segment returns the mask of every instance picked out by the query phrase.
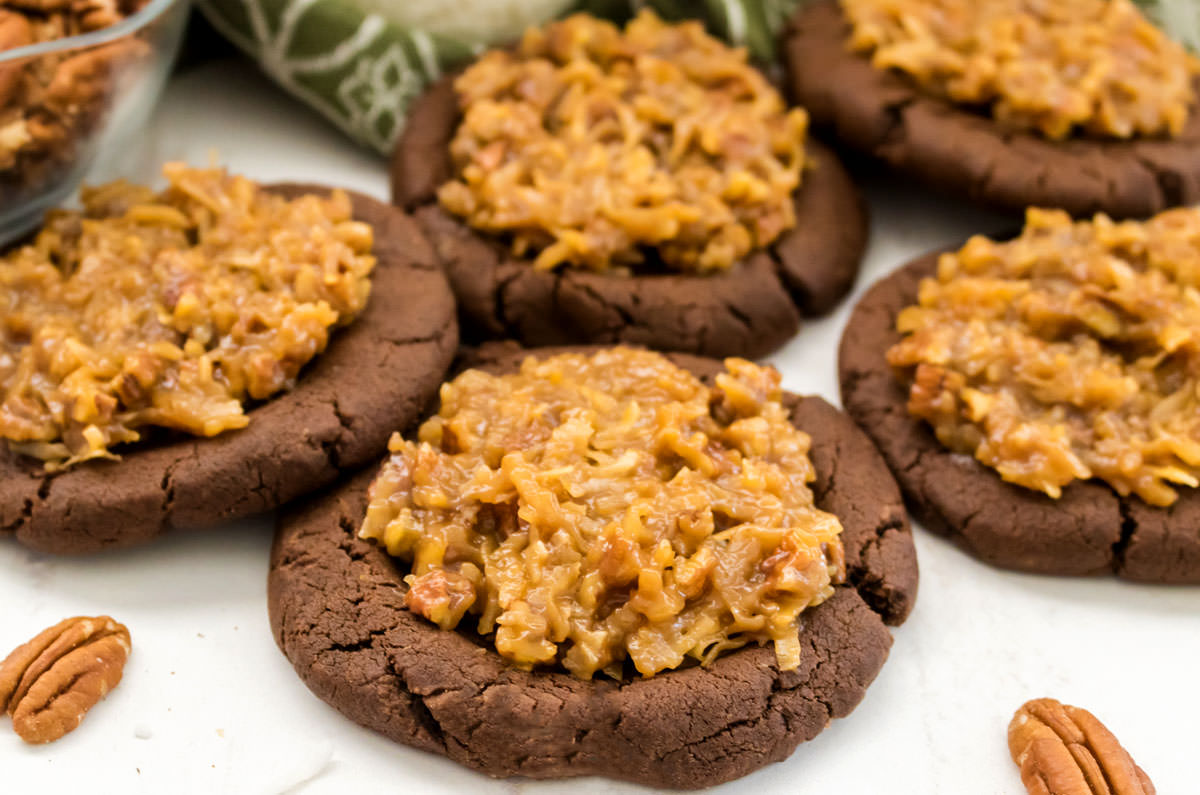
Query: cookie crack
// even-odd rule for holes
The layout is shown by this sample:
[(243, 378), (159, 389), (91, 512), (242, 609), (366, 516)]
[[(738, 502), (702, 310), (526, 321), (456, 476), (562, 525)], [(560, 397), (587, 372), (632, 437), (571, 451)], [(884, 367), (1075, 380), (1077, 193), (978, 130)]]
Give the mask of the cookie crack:
[(372, 547), (368, 547), (368, 551), (363, 551), (356, 542), (358, 538), (358, 526), (356, 520), (348, 516), (343, 515), (338, 518), (338, 525), (342, 532), (339, 536), (339, 548), (351, 561), (360, 562), (366, 559)]
[(413, 717), (419, 727), (427, 736), (432, 743), (446, 753), (449, 746), (446, 730), (428, 705), (427, 700), (435, 696), (427, 694), (418, 694), (411, 685), (404, 671), (397, 667), (393, 655), (384, 651), (386, 671), (395, 682), (402, 684), (404, 692), (408, 694)]
[(1172, 207), (1190, 203), (1184, 197), (1183, 181), (1178, 173), (1164, 167), (1160, 164), (1140, 153), (1135, 148), (1133, 155), (1135, 161), (1148, 171), (1159, 189), (1162, 207)]
[(493, 316), (498, 326), (503, 329), (510, 335), (514, 333), (515, 323), (509, 319), (506, 305), (508, 288), (524, 274), (521, 270), (514, 269), (513, 272), (503, 277), (496, 282), (495, 289), (493, 293)]
[[(885, 624), (896, 623), (893, 589), (887, 578), (887, 571), (874, 572), (869, 564), (863, 562), (850, 568), (847, 573), (857, 592), (869, 608), (883, 619)], [(904, 533), (906, 529), (904, 519), (893, 519), (876, 526), (874, 535), (863, 545), (862, 559), (866, 560), (868, 550), (880, 553), (885, 537), (890, 533)]]
[[(854, 412), (854, 396), (858, 390), (860, 383), (870, 377), (871, 373), (860, 368), (844, 370), (840, 375), (839, 391), (848, 414)], [(850, 397), (850, 402), (845, 401)]]
[(576, 728), (572, 740), (572, 745), (575, 749), (567, 753), (565, 758), (568, 765), (573, 765), (587, 750), (582, 746), (587, 740), (588, 736), (596, 730), (592, 728)]
[(887, 149), (901, 145), (906, 142), (909, 137), (905, 115), (905, 111), (919, 100), (915, 93), (900, 98), (882, 106), (882, 111), (887, 120), (887, 127), (873, 147), (881, 154)]
[(22, 506), (20, 510), (12, 521), (0, 527), (0, 532), (11, 533), (16, 533), (24, 526), (32, 522), (36, 511), (40, 508), (44, 508), (49, 498), (54, 475), (42, 473), (39, 478), (39, 484), (34, 498), (25, 497), (22, 501)]
[(769, 705), (762, 716), (735, 720), (724, 725), (716, 731), (703, 737), (689, 741), (675, 748), (667, 750), (661, 753), (656, 753), (651, 756), (655, 761), (661, 761), (668, 756), (684, 751), (694, 758), (693, 748), (704, 746), (721, 737), (731, 735), (740, 728), (753, 728), (764, 720), (764, 716), (772, 714), (772, 709)]
[(958, 535), (966, 535), (966, 532), (979, 516), (984, 513), (986, 509), (985, 506), (977, 506), (972, 510), (961, 520), (960, 525), (963, 531)]
[[(616, 302), (611, 301), (599, 293), (591, 286), (583, 282), (579, 282), (575, 285), (603, 308), (610, 310), (618, 316), (620, 323), (611, 325), (606, 331), (615, 332), (623, 328), (640, 328), (644, 327), (627, 309)], [(555, 283), (556, 304), (557, 302), (557, 295), (562, 283), (561, 276)]]
[(397, 338), (387, 338), (383, 340), (393, 346), (402, 347), (440, 342), (450, 333), (451, 325), (451, 319), (444, 320), (437, 330), (428, 334)]
[[(270, 487), (266, 482), (264, 475), (260, 468), (256, 470), (252, 470), (250, 474), (254, 475), (255, 483), (250, 488), (251, 493), (260, 501), (264, 504), (268, 504), (273, 501), (276, 490)], [(321, 446), (324, 447), (324, 442)]]
[(729, 300), (724, 300), (723, 303), (733, 319), (735, 319), (746, 331), (749, 336), (753, 331), (753, 321), (751, 317)]
[(1121, 520), (1119, 536), (1112, 546), (1112, 560), (1114, 571), (1118, 571), (1123, 567), (1128, 549), (1138, 529), (1138, 524), (1132, 513), (1132, 509), (1128, 502), (1128, 498), (1118, 496), (1118, 508)]
[(15, 532), (21, 528), (32, 516), (33, 508), (33, 500), (29, 498), (25, 498), (21, 510), (12, 521), (0, 527), (0, 532), (11, 533)]
[(352, 418), (344, 413), (341, 408), (338, 398), (334, 396), (331, 402), (331, 406), (338, 423), (343, 430), (349, 430), (353, 423)]
[(1119, 187), (1112, 175), (1105, 174), (1103, 170), (1096, 167), (1091, 163), (1086, 162), (1079, 165), (1079, 172), (1092, 178), (1096, 183), (1104, 185), (1105, 204), (1111, 204), (1115, 202), (1119, 196)]
[(919, 448), (912, 460), (900, 467), (901, 471), (907, 474), (922, 467), (924, 458), (931, 452), (929, 449)]
[(818, 674), (822, 667), (829, 663), (829, 658), (817, 646), (811, 638), (807, 644), (808, 648), (807, 654), (812, 656), (815, 660), (812, 671), (805, 681), (795, 687), (785, 688), (777, 681), (778, 687), (774, 689), (769, 699), (771, 704), (786, 692), (808, 684), (805, 694), (807, 698), (821, 707), (825, 714), (825, 722), (827, 723), (835, 717), (836, 709), (831, 700), (821, 692), (820, 688), (812, 687), (811, 683), (819, 681), (820, 678)]
[(1114, 551), (1124, 535), (1123, 499), (1105, 485), (1106, 489), (1115, 496), (1121, 521), (1116, 539), (1111, 544), (1105, 544), (1103, 539), (1090, 539), (1088, 531), (1089, 523), (1084, 516), (1072, 516), (1072, 528), (1080, 540), (1082, 547), (1099, 552), (1103, 551), (1106, 556), (1106, 568), (1115, 571), (1117, 564), (1117, 560), (1114, 556)]
[[(409, 691), (412, 714), (418, 726), (427, 736), (429, 741), (446, 753), (448, 748), (448, 742), (445, 729), (426, 703), (425, 698)], [(400, 681), (404, 681), (397, 672), (389, 656), (387, 664), (388, 670)]]
[(815, 314), (810, 308), (813, 298), (811, 293), (799, 279), (790, 277), (775, 244), (763, 248), (764, 252), (770, 260), (776, 277), (783, 286), (789, 298), (802, 317), (810, 317)]
[(188, 455), (179, 457), (166, 468), (160, 483), (160, 488), (163, 493), (163, 502), (160, 508), (163, 523), (167, 523), (172, 512), (175, 492), (174, 472), (185, 460), (198, 458), (194, 446)]
[(352, 418), (342, 412), (338, 398), (334, 394), (330, 403), (332, 411), (339, 427), (337, 432), (332, 439), (321, 441), (321, 448), (329, 462), (330, 466), (339, 471), (343, 470), (340, 449), (346, 436), (351, 432)]
[(343, 653), (355, 653), (367, 650), (373, 649), (376, 641), (372, 635), (351, 643), (331, 643), (326, 650), (329, 651)]
[[(847, 566), (847, 584), (856, 590), (867, 606), (887, 623), (894, 621), (895, 610), (893, 590), (888, 581), (886, 570), (874, 572), (869, 562), (872, 552), (880, 553), (884, 539), (889, 533), (898, 532), (903, 533), (906, 529), (906, 522), (902, 515), (889, 518), (883, 518), (874, 524), (872, 534), (864, 539), (858, 548), (858, 563)], [(843, 444), (834, 444), (825, 483), (819, 491), (814, 490), (815, 501), (820, 503), (830, 494), (836, 492), (840, 461), (843, 457)]]

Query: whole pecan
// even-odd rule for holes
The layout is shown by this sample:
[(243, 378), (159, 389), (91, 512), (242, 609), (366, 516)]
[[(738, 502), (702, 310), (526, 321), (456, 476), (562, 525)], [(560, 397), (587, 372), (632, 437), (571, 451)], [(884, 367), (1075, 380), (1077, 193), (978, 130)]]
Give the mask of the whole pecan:
[(12, 718), (14, 730), (28, 743), (45, 743), (57, 740), (77, 727), (88, 710), (120, 682), (124, 666), (131, 648), (129, 631), (125, 627), (107, 616), (69, 618), (46, 630), (12, 652), (0, 665), (0, 709), (6, 710)]
[(1008, 730), (1008, 743), (1012, 757), (1020, 769), (1022, 781), (1031, 795), (1155, 795), (1156, 790), (1149, 778), (1107, 728), (1088, 711), (1047, 698), (1030, 700), (1015, 713)]

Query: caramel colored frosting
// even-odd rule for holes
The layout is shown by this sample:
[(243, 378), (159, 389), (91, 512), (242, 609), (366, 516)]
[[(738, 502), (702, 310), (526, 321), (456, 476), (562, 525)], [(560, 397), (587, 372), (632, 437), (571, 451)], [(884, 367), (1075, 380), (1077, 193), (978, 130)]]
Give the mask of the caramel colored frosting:
[(911, 378), (909, 411), (931, 424), (941, 442), (952, 450), (973, 455), (1007, 481), (1057, 497), (1072, 481), (1098, 477), (1122, 495), (1133, 493), (1152, 505), (1168, 506), (1178, 498), (1175, 486), (1200, 486), (1200, 208), (1169, 210), (1145, 222), (1116, 223), (1102, 214), (1090, 221), (1074, 221), (1062, 211), (1029, 210), (1022, 235), (1006, 243), (975, 236), (958, 252), (941, 256), (936, 277), (921, 281), (918, 304), (902, 310), (896, 324), (905, 337), (887, 353), (889, 362)]
[(33, 241), (0, 258), (0, 436), (19, 452), (44, 460), (50, 470), (98, 457), (117, 458), (112, 447), (140, 439), (146, 426), (169, 428), (205, 437), (246, 426), (245, 401), (266, 399), (293, 385), (302, 367), (325, 348), (332, 328), (350, 321), (365, 306), (370, 288), (372, 228), (352, 218), (349, 198), (344, 192), (286, 200), (225, 171), (168, 164), (163, 169), (170, 186), (161, 192), (121, 182), (83, 190), (82, 209), (53, 211)]
[(600, 271), (643, 263), (694, 273), (727, 269), (750, 252), (767, 245), (796, 223), (792, 196), (801, 183), (808, 115), (801, 109), (788, 110), (778, 92), (747, 61), (745, 51), (732, 49), (706, 34), (698, 21), (669, 25), (645, 10), (624, 29), (582, 14), (527, 33), (515, 51), (490, 51), (456, 80), (463, 117), (450, 149), (457, 176), (440, 190), (441, 205), (477, 229), (509, 238), (515, 255), (533, 257), (535, 268), (550, 269), (566, 264)]
[(1196, 100), (1194, 82), (1200, 63), (1148, 21), (1130, 0), (841, 0), (842, 8), (852, 26), (851, 49), (870, 54), (875, 67), (902, 71), (924, 90), (964, 105), (989, 108), (995, 120), (1010, 128), (1034, 130), (1055, 141), (1077, 134), (1123, 139), (1141, 136), (1179, 136)]
[(689, 657), (706, 664), (724, 650), (772, 641), (781, 669), (795, 668), (800, 660), (797, 620), (802, 611), (827, 599), (844, 574), (839, 519), (814, 507), (808, 436), (791, 424), (781, 398), (778, 372), (731, 358), (712, 388), (657, 353), (617, 348), (591, 354), (571, 353), (524, 361), (518, 373), (497, 376), (470, 369), (442, 388), (440, 411), (422, 425), (415, 441), (392, 437), (390, 458), (373, 484), (361, 533), (411, 565), (406, 602), (411, 610), (449, 630), (468, 618), (505, 659), (522, 668), (560, 665), (578, 677), (590, 678), (599, 670), (619, 679), (626, 659), (644, 676), (680, 666)]

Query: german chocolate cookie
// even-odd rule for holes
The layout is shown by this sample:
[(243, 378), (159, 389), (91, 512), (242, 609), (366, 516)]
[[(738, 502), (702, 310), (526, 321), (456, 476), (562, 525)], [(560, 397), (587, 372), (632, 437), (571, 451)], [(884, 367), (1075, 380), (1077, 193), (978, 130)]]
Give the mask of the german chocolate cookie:
[(798, 10), (786, 33), (784, 49), (793, 100), (805, 106), (818, 129), (827, 129), (842, 142), (881, 159), (903, 173), (950, 194), (962, 195), (999, 208), (1021, 210), (1031, 205), (1061, 208), (1079, 217), (1101, 211), (1117, 217), (1146, 217), (1165, 208), (1200, 201), (1200, 109), (1194, 108), (1183, 132), (1178, 138), (1147, 138), (1121, 141), (1079, 137), (1055, 143), (1032, 133), (1005, 129), (986, 116), (925, 93), (900, 74), (875, 68), (868, 57), (847, 50), (850, 27), (835, 0), (818, 0)]
[(936, 273), (936, 252), (909, 263), (870, 288), (850, 315), (840, 346), (839, 367), (842, 400), (847, 412), (874, 440), (900, 484), (912, 514), (929, 529), (952, 538), (975, 556), (997, 566), (1040, 573), (1078, 575), (1113, 572), (1126, 579), (1167, 583), (1200, 583), (1200, 491), (1181, 487), (1179, 499), (1166, 509), (1149, 505), (1136, 496), (1121, 497), (1099, 480), (1077, 481), (1064, 488), (1059, 499), (1003, 481), (997, 473), (970, 456), (955, 453), (942, 446), (928, 425), (907, 411), (908, 388), (897, 379), (885, 358), (886, 351), (902, 337), (896, 330), (896, 313), (916, 301), (919, 280)]
[(452, 176), (449, 147), (459, 121), (459, 109), (451, 78), (437, 83), (415, 106), (391, 160), (393, 202), (415, 214), (434, 244), (456, 296), (465, 337), (476, 339), (514, 338), (530, 346), (575, 343), (625, 343), (719, 357), (736, 355), (754, 358), (776, 349), (797, 333), (801, 315), (819, 315), (830, 310), (852, 287), (866, 243), (867, 215), (861, 198), (834, 153), (811, 138), (804, 143), (812, 162), (795, 197), (797, 224), (771, 245), (725, 271), (704, 275), (658, 272), (621, 276), (568, 268), (550, 272), (533, 270), (530, 259), (516, 259), (503, 242), (474, 230), (439, 206), (436, 190)]
[[(453, 297), (416, 222), (394, 208), (363, 195), (351, 194), (355, 217), (374, 226), (376, 266), (368, 306), (352, 324), (334, 334), (326, 350), (303, 372), (295, 388), (248, 410), (249, 426), (208, 439), (166, 435), (120, 450), (121, 461), (90, 461), (58, 474), (46, 475), (39, 460), (19, 456), (0, 445), (0, 535), (14, 535), (20, 543), (47, 553), (81, 554), (146, 542), (170, 528), (195, 528), (268, 510), (334, 480), (341, 471), (355, 469), (380, 456), (393, 429), (413, 423), (437, 389), (458, 345)], [(328, 190), (317, 186), (285, 184), (272, 189), (286, 196)]]
[[(489, 775), (543, 778), (602, 775), (659, 787), (700, 788), (733, 779), (788, 756), (798, 744), (815, 736), (833, 719), (852, 712), (885, 660), (892, 640), (886, 626), (903, 623), (912, 606), (918, 581), (915, 555), (900, 495), (874, 448), (848, 418), (819, 398), (786, 396), (795, 424), (810, 434), (817, 480), (813, 485), (817, 507), (836, 514), (842, 523), (848, 577), (828, 601), (802, 614), (800, 668), (781, 673), (769, 646), (743, 647), (704, 667), (689, 667), (622, 682), (601, 678), (585, 681), (565, 673), (527, 672), (508, 666), (493, 649), (455, 631), (443, 631), (404, 608), (405, 573), (384, 550), (357, 537), (374, 471), (369, 471), (282, 515), (273, 552), (268, 592), (271, 623), (277, 642), (311, 690), (348, 717), (397, 741), (440, 754)], [(513, 346), (486, 346), (470, 364), (492, 370), (515, 370), (524, 352)], [(680, 355), (672, 361), (704, 376), (720, 372), (716, 361)]]

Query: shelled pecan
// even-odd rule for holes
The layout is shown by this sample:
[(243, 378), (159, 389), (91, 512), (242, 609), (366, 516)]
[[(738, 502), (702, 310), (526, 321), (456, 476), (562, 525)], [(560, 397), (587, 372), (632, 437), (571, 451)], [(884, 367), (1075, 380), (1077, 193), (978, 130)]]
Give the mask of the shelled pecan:
[(1107, 728), (1089, 711), (1047, 698), (1030, 700), (1015, 713), (1008, 730), (1008, 743), (1012, 757), (1020, 768), (1022, 781), (1031, 795), (1155, 795), (1156, 790), (1149, 778)]
[(106, 616), (69, 618), (46, 630), (13, 651), (0, 665), (0, 707), (12, 717), (14, 730), (27, 742), (37, 744), (57, 740), (77, 727), (86, 713), (121, 681), (124, 666), (131, 649), (130, 635), (126, 627)]

